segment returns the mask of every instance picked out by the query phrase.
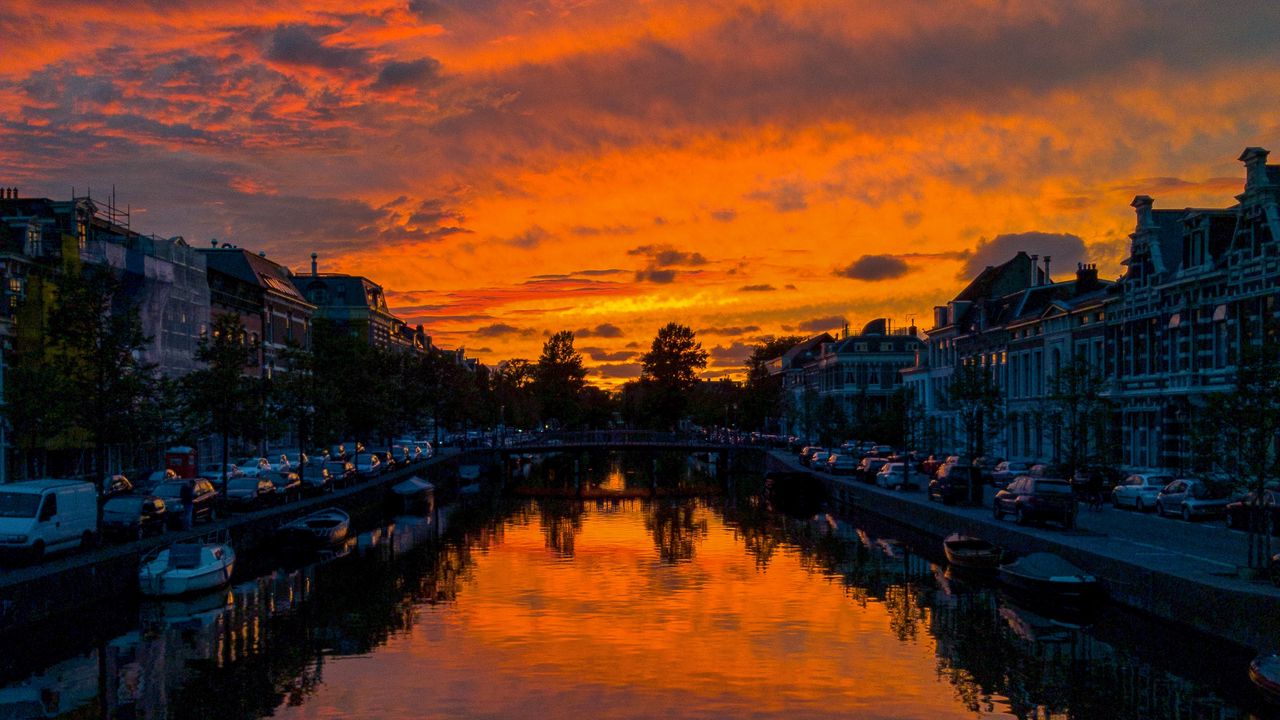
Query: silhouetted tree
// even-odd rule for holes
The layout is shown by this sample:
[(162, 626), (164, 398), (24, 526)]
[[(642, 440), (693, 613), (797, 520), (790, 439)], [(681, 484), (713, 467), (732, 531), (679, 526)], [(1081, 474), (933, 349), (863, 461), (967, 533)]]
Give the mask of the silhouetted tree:
[(1108, 459), (1100, 452), (1106, 448), (1103, 441), (1110, 416), (1112, 403), (1102, 395), (1106, 389), (1106, 380), (1098, 370), (1082, 358), (1076, 358), (1059, 368), (1049, 382), (1050, 391), (1046, 399), (1049, 420), (1055, 429), (1055, 459), (1066, 466), (1065, 472), (1069, 478), (1085, 465), (1102, 465)]
[(697, 341), (694, 333), (689, 327), (672, 322), (659, 330), (652, 343), (650, 351), (642, 356), (641, 384), (645, 385), (650, 409), (650, 416), (657, 425), (674, 429), (686, 410), (690, 393), (698, 382), (697, 371), (706, 367), (708, 354)]
[(948, 408), (957, 412), (966, 440), (966, 454), (971, 458), (985, 453), (986, 442), (998, 431), (1003, 421), (1003, 394), (991, 376), (989, 369), (974, 362), (966, 362), (956, 366), (945, 394), (945, 403)]
[(210, 336), (201, 341), (195, 357), (207, 366), (188, 374), (184, 381), (187, 405), (194, 428), (199, 433), (216, 433), (221, 436), (221, 458), (222, 466), (221, 489), (225, 493), (227, 480), (226, 465), (229, 461), (229, 444), (232, 436), (242, 436), (256, 432), (260, 425), (262, 394), (259, 377), (245, 376), (245, 369), (256, 359), (257, 347), (250, 342), (238, 316), (233, 314), (218, 314), (213, 321)]
[(560, 331), (551, 336), (544, 344), (542, 353), (534, 369), (534, 390), (540, 404), (543, 421), (556, 420), (563, 427), (571, 427), (579, 422), (581, 410), (581, 393), (585, 384), (586, 371), (581, 355), (574, 349), (574, 334), (570, 331)]
[(783, 336), (768, 340), (755, 346), (746, 361), (747, 373), (741, 408), (743, 427), (768, 431), (776, 430), (776, 423), (784, 415), (783, 392), (780, 375), (770, 375), (768, 363), (780, 357), (802, 340), (802, 336)]

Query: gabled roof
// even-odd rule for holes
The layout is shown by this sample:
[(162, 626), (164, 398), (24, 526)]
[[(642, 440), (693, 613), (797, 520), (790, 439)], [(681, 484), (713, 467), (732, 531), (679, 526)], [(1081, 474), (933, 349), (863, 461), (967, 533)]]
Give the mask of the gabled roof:
[[(311, 297), (310, 290), (317, 287), (325, 288), (328, 292), (328, 300), (318, 304), (330, 306), (371, 307), (376, 310), (389, 313), (382, 287), (376, 283), (362, 276), (339, 274), (316, 274), (312, 275), (296, 275), (292, 277), (293, 285), (307, 297)], [(372, 307), (369, 299), (371, 292), (376, 295), (377, 301)], [(343, 302), (337, 302), (341, 296)]]
[(999, 266), (988, 266), (955, 297), (956, 301), (976, 302), (980, 300), (1003, 297), (1026, 287), (1030, 284), (1032, 273), (1036, 273), (1037, 281), (1043, 277), (1043, 272), (1024, 251), (1020, 251), (1012, 258)]
[(300, 303), (309, 304), (290, 280), (290, 275), (287, 269), (262, 256), (250, 252), (242, 248), (199, 248), (200, 252), (205, 255), (207, 270), (221, 273), (235, 278), (245, 283), (261, 287)]

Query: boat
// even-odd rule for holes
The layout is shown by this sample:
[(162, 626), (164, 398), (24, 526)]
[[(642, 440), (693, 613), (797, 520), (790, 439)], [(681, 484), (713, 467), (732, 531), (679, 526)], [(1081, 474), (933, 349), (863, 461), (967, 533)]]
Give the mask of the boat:
[(350, 517), (348, 513), (338, 508), (326, 508), (283, 525), (278, 532), (286, 546), (301, 549), (328, 549), (342, 545), (350, 535)]
[(943, 542), (944, 553), (950, 565), (959, 569), (993, 571), (999, 568), (1002, 552), (1000, 548), (983, 539), (958, 533), (950, 534)]
[(210, 590), (224, 586), (229, 583), (233, 572), (236, 556), (230, 545), (223, 543), (180, 543), (159, 549), (142, 560), (139, 570), (139, 581), (142, 594), (153, 597), (173, 597)]
[(1050, 553), (1036, 552), (999, 566), (999, 579), (1011, 589), (1023, 593), (1030, 598), (1073, 604), (1083, 604), (1102, 596), (1102, 586), (1096, 578), (1059, 556)]
[(1249, 678), (1262, 692), (1270, 702), (1280, 704), (1280, 654), (1271, 654), (1269, 655), (1260, 655), (1251, 662), (1249, 668)]

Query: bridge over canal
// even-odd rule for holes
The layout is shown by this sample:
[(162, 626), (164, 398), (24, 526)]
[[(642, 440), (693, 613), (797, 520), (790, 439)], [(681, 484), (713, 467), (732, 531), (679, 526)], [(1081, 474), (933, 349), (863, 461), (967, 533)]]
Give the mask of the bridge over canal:
[(698, 452), (762, 451), (766, 448), (749, 445), (735, 444), (708, 438), (698, 434), (626, 430), (600, 430), (533, 433), (512, 437), (508, 436), (502, 446), (497, 449), (505, 454), (553, 452), (581, 449), (656, 450), (666, 450)]

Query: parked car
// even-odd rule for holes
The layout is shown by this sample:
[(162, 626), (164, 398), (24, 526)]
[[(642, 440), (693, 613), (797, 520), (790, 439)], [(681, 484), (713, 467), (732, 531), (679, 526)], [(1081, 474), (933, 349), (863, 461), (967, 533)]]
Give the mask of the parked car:
[(226, 490), (224, 503), (228, 510), (235, 511), (250, 511), (259, 509), (273, 503), (275, 498), (275, 487), (271, 481), (263, 475), (256, 476), (243, 476), (229, 479)]
[(875, 476), (875, 484), (880, 487), (885, 488), (904, 488), (908, 486), (909, 479), (906, 470), (906, 464), (902, 462), (888, 462), (882, 466)]
[(894, 454), (894, 450), (892, 446), (886, 445), (874, 445), (871, 449), (868, 454), (880, 458), (887, 458)]
[[(217, 482), (221, 482), (223, 475), (224, 467), (222, 463), (208, 463), (201, 466), (197, 474), (198, 478), (209, 480)], [(228, 463), (225, 467), (227, 477), (229, 478), (238, 476), (243, 474), (236, 464), (232, 463)], [(173, 512), (171, 505), (170, 512)]]
[(821, 448), (820, 446), (812, 445), (807, 445), (802, 448), (798, 456), (799, 462), (803, 465), (807, 466), (810, 465), (811, 457), (813, 453)]
[(951, 462), (943, 465), (929, 482), (927, 488), (927, 498), (931, 501), (936, 498), (944, 504), (951, 505), (957, 502), (969, 503), (978, 501), (980, 482), (977, 470), (967, 463)]
[(298, 472), (307, 462), (308, 456), (300, 451), (295, 450), (283, 452), (279, 455), (275, 462), (271, 463), (271, 469), (279, 472), (284, 471), (289, 471)]
[(828, 460), (828, 472), (834, 475), (853, 475), (857, 470), (859, 463), (852, 454), (844, 453), (840, 453), (831, 456)]
[(1250, 528), (1250, 515), (1260, 510), (1262, 514), (1261, 521), (1268, 524), (1272, 533), (1280, 533), (1280, 494), (1275, 490), (1263, 490), (1260, 507), (1256, 505), (1257, 491), (1251, 491), (1242, 498), (1228, 504), (1225, 509), (1227, 526), (1231, 528), (1246, 530)]
[(823, 449), (817, 449), (810, 456), (808, 465), (815, 470), (822, 471), (827, 469), (827, 461), (831, 455), (830, 451)]
[(1128, 476), (1111, 491), (1112, 506), (1119, 508), (1124, 507), (1131, 507), (1141, 512), (1155, 508), (1157, 498), (1162, 489), (1175, 479), (1170, 475), (1159, 473), (1135, 473)]
[(130, 494), (133, 490), (133, 485), (125, 475), (114, 475), (102, 481), (103, 485), (101, 499), (105, 500), (120, 495)]
[(382, 473), (381, 460), (375, 453), (359, 453), (355, 455), (354, 464), (357, 475), (361, 478), (370, 478), (375, 477)]
[(25, 556), (39, 561), (47, 552), (90, 546), (95, 542), (98, 530), (98, 516), (97, 491), (93, 483), (60, 479), (42, 479), (0, 485), (0, 551), (9, 556)]
[(334, 456), (339, 456), (350, 460), (357, 454), (367, 451), (363, 443), (353, 440), (348, 440), (340, 443), (340, 447), (345, 448), (345, 453), (338, 453)]
[(334, 484), (329, 469), (324, 465), (307, 464), (302, 467), (299, 475), (305, 492), (318, 494), (334, 490)]
[(241, 474), (252, 477), (256, 476), (262, 472), (274, 470), (272, 464), (267, 458), (259, 457), (261, 458), (243, 458), (235, 463)]
[(928, 477), (933, 477), (939, 468), (943, 465), (943, 461), (935, 455), (930, 455), (919, 464), (919, 470)]
[(974, 458), (971, 464), (978, 470), (982, 482), (990, 482), (996, 468), (1002, 462), (999, 458), (992, 456), (979, 456)]
[(995, 466), (990, 474), (991, 484), (998, 487), (1003, 487), (1007, 485), (1019, 476), (1029, 474), (1029, 467), (1028, 463), (1021, 461), (1004, 461), (999, 463)]
[(1226, 507), (1231, 501), (1227, 494), (1207, 484), (1202, 480), (1193, 478), (1177, 479), (1165, 486), (1157, 496), (1155, 505), (1157, 513), (1162, 516), (1169, 515), (1179, 516), (1185, 520), (1221, 515), (1225, 513)]
[(146, 487), (153, 487), (162, 482), (178, 479), (177, 473), (172, 469), (165, 469), (151, 472), (147, 478)]
[(163, 499), (153, 495), (129, 495), (110, 498), (103, 506), (101, 531), (104, 537), (123, 540), (141, 539), (149, 534), (164, 534), (168, 520), (166, 507)]
[(193, 521), (208, 520), (212, 521), (217, 519), (220, 494), (211, 481), (203, 478), (198, 478), (193, 480), (177, 480), (161, 483), (152, 492), (163, 499), (166, 507), (170, 527), (181, 527), (183, 521), (185, 510), (182, 500), (183, 485), (189, 482), (193, 483)]
[(329, 473), (331, 480), (335, 486), (346, 487), (354, 483), (357, 477), (357, 472), (353, 463), (343, 460), (329, 460), (324, 467)]
[(873, 456), (867, 456), (862, 459), (856, 472), (857, 479), (863, 482), (870, 483), (874, 483), (877, 474), (881, 468), (888, 464), (888, 460), (884, 458)]
[(1070, 484), (1065, 479), (1027, 476), (1018, 478), (997, 493), (993, 501), (993, 517), (998, 520), (1006, 514), (1013, 515), (1019, 524), (1048, 521), (1058, 522), (1066, 529), (1074, 529), (1077, 511), (1077, 503)]
[(375, 455), (377, 455), (382, 464), (382, 472), (389, 472), (397, 468), (400, 464), (399, 458), (391, 451), (387, 449), (376, 449), (371, 451)]
[(297, 473), (291, 472), (262, 471), (259, 476), (270, 481), (274, 488), (274, 500), (277, 504), (290, 502), (300, 499), (303, 488), (302, 481)]

